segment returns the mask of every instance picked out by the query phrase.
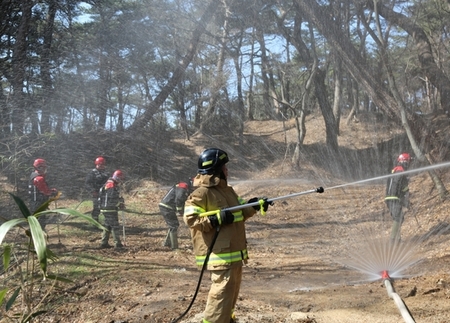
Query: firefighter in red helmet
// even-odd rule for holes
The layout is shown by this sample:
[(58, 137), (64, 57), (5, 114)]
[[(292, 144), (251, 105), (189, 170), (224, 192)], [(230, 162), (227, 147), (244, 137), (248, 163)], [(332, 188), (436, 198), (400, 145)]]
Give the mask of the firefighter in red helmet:
[[(48, 186), (46, 179), (47, 168), (47, 164), (45, 160), (41, 158), (37, 158), (33, 163), (33, 167), (34, 169), (30, 176), (29, 183), (30, 208), (30, 212), (33, 213), (45, 202), (48, 201), (49, 198), (57, 195), (57, 190)], [(37, 219), (41, 225), (42, 229), (45, 229), (46, 223), (46, 215), (42, 215)]]
[(101, 188), (99, 192), (99, 203), (100, 211), (104, 216), (104, 226), (107, 230), (103, 230), (100, 248), (107, 248), (110, 246), (108, 242), (111, 233), (115, 248), (123, 248), (120, 238), (120, 227), (118, 215), (118, 210), (125, 208), (124, 200), (120, 192), (120, 185), (124, 179), (124, 173), (120, 170), (116, 170)]
[(85, 184), (86, 189), (89, 193), (92, 199), (93, 204), (93, 208), (91, 214), (92, 218), (97, 221), (99, 220), (99, 215), (100, 211), (98, 203), (98, 197), (100, 188), (104, 185), (110, 176), (106, 169), (106, 161), (104, 157), (100, 156), (95, 159), (94, 165), (95, 163), (95, 167), (90, 171), (86, 177)]
[[(385, 201), (393, 220), (390, 237), (390, 241), (393, 243), (397, 243), (401, 240), (401, 236), (400, 232), (404, 217), (402, 210), (403, 207), (408, 208), (410, 204), (409, 199), (409, 180), (407, 175), (401, 175), (399, 176), (391, 177), (387, 180)], [(392, 171), (393, 174), (403, 172), (408, 169), (412, 159), (409, 153), (402, 153), (397, 157), (395, 166)]]
[[(210, 148), (203, 151), (198, 160), (198, 173), (194, 180), (195, 189), (188, 198), (185, 204), (184, 221), (190, 229), (195, 257), (197, 265), (202, 268), (209, 250), (211, 250), (206, 267), (211, 273), (211, 284), (202, 322), (226, 323), (235, 322), (235, 315), (234, 311), (241, 284), (243, 264), (247, 262), (248, 257), (245, 227), (245, 222), (262, 208), (265, 212), (271, 204), (267, 199), (252, 198), (247, 202), (252, 203), (262, 199), (262, 205), (247, 207), (234, 212), (224, 209), (247, 203), (237, 195), (233, 188), (227, 183), (228, 173), (227, 164), (229, 160), (227, 153), (219, 148)], [(214, 214), (207, 216), (200, 215), (207, 212), (213, 212)], [(212, 246), (215, 237), (216, 241)]]

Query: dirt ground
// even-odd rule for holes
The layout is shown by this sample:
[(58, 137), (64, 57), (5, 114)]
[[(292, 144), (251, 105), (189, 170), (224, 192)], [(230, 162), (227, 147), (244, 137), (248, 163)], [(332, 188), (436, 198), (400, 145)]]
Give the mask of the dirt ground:
[[(345, 322), (390, 323), (406, 322), (395, 302), (389, 296), (381, 278), (381, 270), (389, 270), (395, 290), (405, 303), (416, 322), (438, 323), (450, 323), (450, 251), (448, 215), (450, 201), (440, 201), (432, 187), (431, 181), (425, 172), (411, 176), (412, 208), (407, 212), (402, 231), (402, 247), (394, 251), (387, 249), (386, 238), (389, 234), (391, 220), (383, 201), (384, 193), (384, 181), (376, 181), (364, 184), (340, 186), (341, 180), (328, 176), (320, 179), (306, 167), (300, 171), (279, 171), (256, 173), (244, 181), (230, 174), (230, 182), (242, 198), (257, 196), (279, 197), (312, 190), (320, 186), (325, 188), (325, 193), (310, 193), (276, 201), (265, 216), (258, 214), (247, 222), (247, 235), (250, 260), (244, 268), (243, 281), (236, 311), (237, 323), (272, 322), (332, 323)], [(209, 287), (209, 275), (205, 272), (194, 304), (189, 307), (196, 290), (200, 272), (195, 265), (189, 231), (180, 217), (179, 250), (172, 251), (162, 245), (166, 231), (165, 223), (158, 213), (157, 204), (168, 189), (151, 182), (144, 182), (141, 187), (127, 194), (125, 200), (128, 208), (137, 213), (125, 213), (125, 249), (120, 251), (99, 248), (101, 233), (79, 220), (72, 218), (52, 218), (56, 223), (48, 226), (50, 247), (59, 257), (59, 261), (50, 264), (49, 271), (64, 276), (69, 272), (75, 283), (55, 286), (55, 291), (47, 300), (49, 311), (35, 322), (100, 323), (170, 322), (187, 312), (179, 322), (200, 323)], [(60, 201), (60, 207), (72, 207), (84, 212), (90, 209), (89, 202), (78, 205), (80, 201)], [(450, 176), (446, 175), (444, 179), (448, 189)], [(404, 269), (399, 273), (392, 272), (399, 267)]]
[[(375, 277), (349, 267), (353, 258), (376, 262), (370, 247), (381, 251), (377, 259), (387, 258), (389, 253), (383, 254), (383, 236), (388, 236), (390, 220), (382, 202), (384, 185), (379, 184), (328, 190), (326, 186), (324, 194), (314, 193), (278, 201), (265, 216), (257, 215), (248, 222), (247, 226), (250, 261), (244, 269), (243, 282), (236, 312), (239, 323), (260, 322), (315, 322), (319, 323), (340, 322), (404, 322), (399, 309), (389, 296), (378, 272), (373, 273)], [(51, 312), (40, 318), (38, 322), (67, 322), (78, 323), (101, 322), (171, 322), (187, 310), (197, 287), (200, 272), (195, 268), (189, 232), (182, 222), (180, 230), (180, 250), (173, 251), (161, 246), (165, 233), (165, 225), (160, 215), (126, 214), (126, 248), (122, 251), (98, 249), (100, 233), (75, 219), (68, 219), (61, 224), (59, 238), (54, 224), (50, 232), (50, 246), (61, 258), (49, 268), (57, 273), (84, 268), (74, 286), (61, 288), (52, 301)], [(404, 252), (392, 258), (407, 257), (406, 263), (414, 262), (417, 258), (421, 261), (406, 267), (401, 278), (392, 279), (395, 290), (404, 301), (416, 322), (450, 322), (450, 274), (448, 268), (450, 256), (447, 230), (435, 231), (435, 227), (446, 214), (450, 202), (434, 203), (423, 205), (412, 215), (407, 216), (403, 228)], [(283, 196), (316, 188), (313, 183), (300, 183), (294, 178), (268, 183), (262, 180), (233, 183), (235, 188), (243, 196)], [(196, 300), (181, 322), (200, 322), (209, 286), (209, 275), (205, 273)], [(155, 205), (166, 189), (152, 188), (150, 194), (144, 190), (127, 199), (130, 206), (145, 196), (149, 205)], [(412, 179), (411, 189), (432, 185), (423, 174)], [(425, 239), (430, 232), (439, 232)], [(153, 207), (150, 212), (158, 213)]]

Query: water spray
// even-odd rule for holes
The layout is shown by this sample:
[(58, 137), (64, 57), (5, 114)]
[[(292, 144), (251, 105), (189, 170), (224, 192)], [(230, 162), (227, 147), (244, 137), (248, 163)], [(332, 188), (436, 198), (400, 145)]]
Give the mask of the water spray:
[(415, 321), (406, 305), (399, 295), (396, 293), (393, 287), (391, 279), (387, 270), (383, 270), (381, 274), (381, 277), (385, 286), (387, 290), (388, 296), (393, 299), (401, 314), (403, 318), (406, 323), (415, 323)]
[(446, 167), (450, 167), (450, 162), (444, 162), (446, 163), (441, 163), (415, 169), (408, 170), (401, 172), (388, 174), (367, 179), (357, 181), (349, 183), (346, 183), (327, 188), (327, 190), (335, 189), (344, 187), (348, 186), (352, 186), (366, 183), (390, 178), (400, 176), (419, 173), (432, 170)]

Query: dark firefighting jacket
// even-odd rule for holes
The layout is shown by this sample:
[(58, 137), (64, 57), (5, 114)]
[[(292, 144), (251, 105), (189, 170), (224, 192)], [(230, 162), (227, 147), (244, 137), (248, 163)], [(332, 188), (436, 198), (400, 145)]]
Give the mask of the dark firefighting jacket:
[[(212, 175), (202, 175), (198, 174), (194, 180), (194, 186), (198, 188), (190, 195), (185, 204), (184, 221), (190, 229), (197, 266), (202, 266), (206, 257), (207, 251), (211, 244), (216, 231), (212, 226), (208, 218), (200, 215), (205, 212), (212, 211), (247, 203), (243, 199), (239, 198), (233, 188), (227, 184), (227, 181), (216, 176)], [(229, 268), (233, 266), (241, 266), (248, 258), (245, 227), (244, 221), (253, 216), (256, 212), (251, 206), (234, 212), (234, 222), (230, 224), (222, 225), (208, 262), (207, 267), (208, 270), (221, 270)]]
[(159, 204), (159, 206), (174, 210), (177, 213), (183, 213), (184, 209), (185, 202), (189, 195), (189, 188), (188, 184), (184, 182), (180, 182), (172, 187), (166, 194), (163, 198)]
[(48, 200), (51, 195), (53, 194), (54, 190), (50, 189), (46, 181), (45, 176), (40, 174), (35, 171), (33, 171), (30, 176), (28, 188), (28, 191), (30, 199), (30, 210), (32, 213), (41, 205)]
[(111, 212), (112, 211), (117, 211), (120, 205), (124, 203), (124, 201), (120, 193), (119, 187), (117, 182), (110, 178), (105, 184), (99, 191), (99, 207), (102, 212), (107, 211)]
[(90, 171), (86, 177), (85, 182), (85, 188), (91, 195), (95, 197), (97, 196), (100, 189), (105, 184), (109, 177), (109, 173), (103, 170), (99, 170), (95, 168)]
[[(387, 182), (385, 200), (388, 204), (389, 201), (396, 201), (400, 202), (404, 206), (408, 206), (409, 200), (409, 181), (407, 175), (402, 175), (389, 178)], [(404, 172), (403, 166), (396, 166), (392, 171), (392, 173)]]

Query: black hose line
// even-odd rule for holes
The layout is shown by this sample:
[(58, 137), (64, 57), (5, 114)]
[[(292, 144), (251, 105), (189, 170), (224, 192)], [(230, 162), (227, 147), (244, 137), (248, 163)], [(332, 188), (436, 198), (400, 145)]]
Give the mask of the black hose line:
[(220, 226), (216, 227), (216, 231), (210, 246), (209, 246), (203, 265), (201, 270), (200, 275), (196, 289), (196, 290), (190, 303), (187, 309), (177, 318), (171, 321), (171, 323), (175, 323), (178, 322), (188, 313), (192, 306), (197, 296), (201, 283), (203, 274), (206, 269), (209, 258), (212, 251), (217, 238), (220, 230)]

